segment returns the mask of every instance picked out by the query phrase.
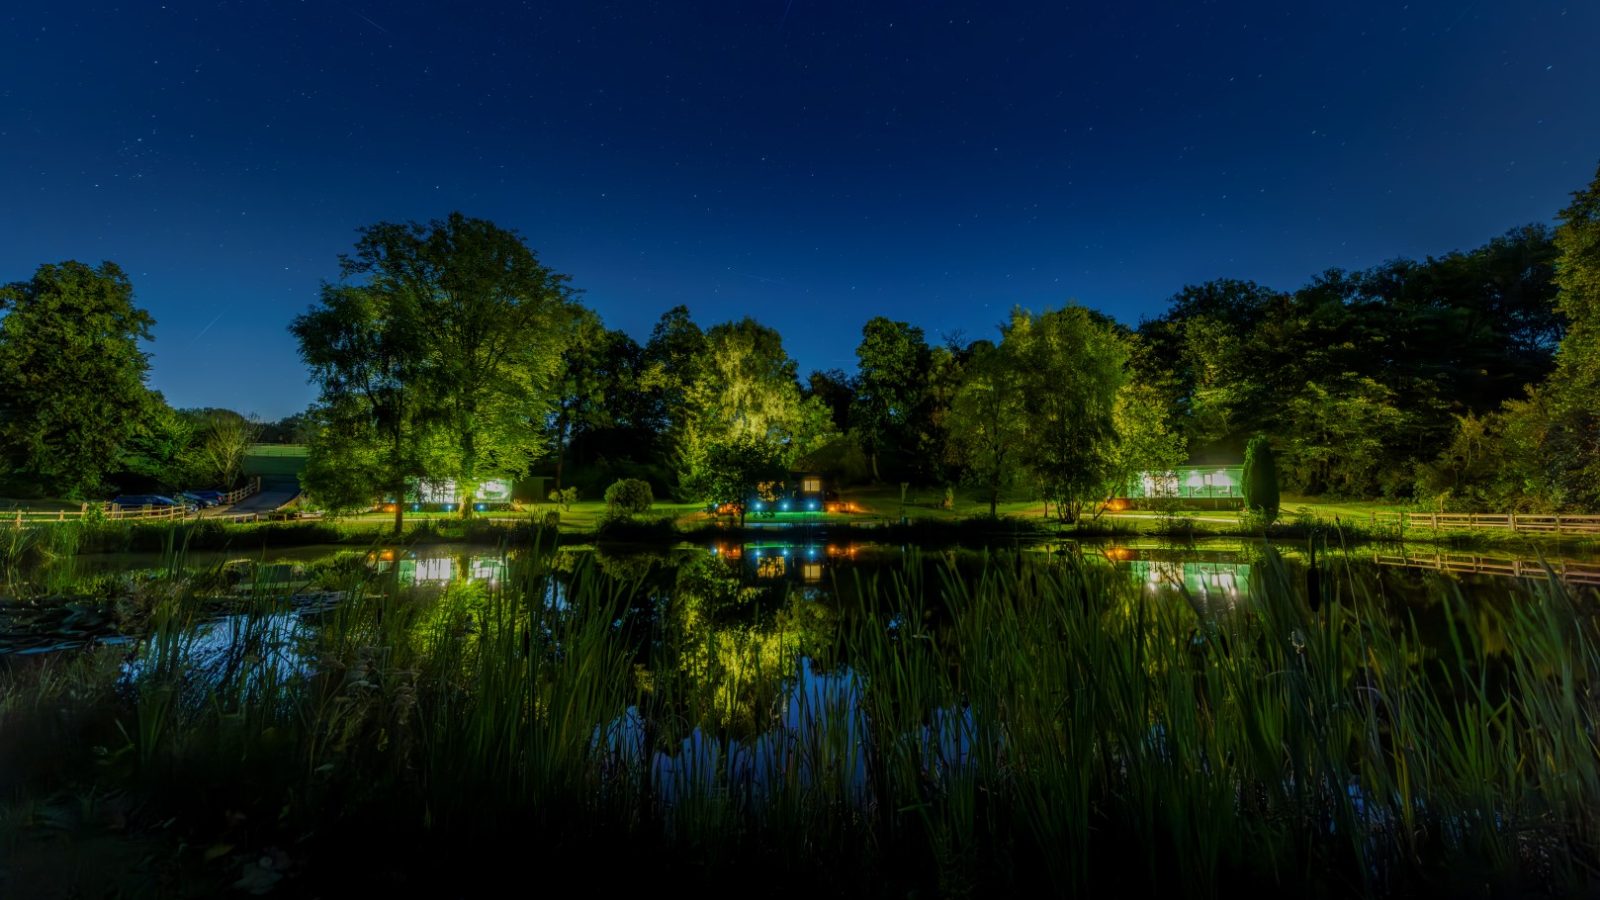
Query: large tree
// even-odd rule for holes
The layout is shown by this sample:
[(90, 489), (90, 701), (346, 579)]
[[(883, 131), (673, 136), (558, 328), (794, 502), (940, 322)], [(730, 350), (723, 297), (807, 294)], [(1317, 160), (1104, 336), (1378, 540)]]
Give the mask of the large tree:
[(863, 327), (862, 339), (856, 351), (858, 369), (850, 411), (851, 425), (870, 462), (874, 480), (881, 480), (880, 458), (887, 453), (899, 459), (915, 449), (914, 424), (922, 411), (929, 380), (931, 353), (921, 328), (880, 316), (869, 320)]
[(186, 475), (204, 484), (219, 486), (225, 490), (232, 489), (242, 477), (244, 460), (249, 447), (260, 439), (263, 427), (258, 420), (227, 409), (208, 408), (180, 411), (190, 424), (192, 439), (184, 454)]
[[(428, 433), (433, 422), (426, 396), (425, 371), (428, 364), (427, 327), (419, 301), (411, 293), (374, 284), (324, 284), (318, 306), (297, 317), (290, 326), (321, 395), (312, 413), (313, 427), (305, 479), (308, 492), (335, 509), (358, 508), (386, 489), (394, 499), (394, 531), (402, 532), (408, 483), (429, 473), (424, 463)], [(346, 261), (347, 274), (354, 271)]]
[(132, 283), (117, 265), (106, 261), (97, 268), (75, 261), (40, 266), (31, 279), (0, 288), (0, 430), (0, 462), (10, 479), (31, 488), (72, 497), (87, 497), (102, 489), (149, 410), (162, 402), (145, 384), (149, 360), (138, 343), (149, 338), (154, 319), (134, 304)]
[(1023, 413), (1025, 438), (1018, 456), (1062, 521), (1076, 521), (1086, 504), (1101, 501), (1115, 466), (1116, 434), (1115, 403), (1126, 376), (1125, 369), (1129, 355), (1126, 339), (1110, 320), (1083, 307), (1070, 306), (1035, 316), (1018, 309), (1003, 330), (1002, 349), (1014, 364)]
[(366, 287), (414, 311), (425, 326), (420, 388), (451, 450), (443, 471), (434, 474), (454, 478), (463, 516), (470, 515), (477, 486), (488, 478), (514, 478), (524, 474), (544, 449), (544, 425), (576, 306), (568, 277), (545, 267), (518, 234), (488, 221), (451, 213), (447, 218), (426, 223), (381, 223), (362, 229), (354, 252), (343, 259), (345, 275), (368, 278)]
[(960, 472), (967, 483), (981, 490), (989, 505), (990, 517), (996, 516), (1000, 495), (1015, 482), (1018, 474), (1018, 459), (1024, 437), (1024, 410), (1019, 375), (1012, 359), (989, 341), (979, 341), (967, 348), (963, 377), (951, 397), (942, 425), (948, 436), (946, 452), (951, 469)]
[(1557, 367), (1550, 377), (1548, 392), (1553, 408), (1553, 427), (1548, 446), (1550, 478), (1559, 487), (1562, 503), (1592, 510), (1600, 507), (1600, 409), (1595, 405), (1600, 395), (1600, 170), (1585, 189), (1575, 193), (1571, 204), (1562, 211), (1554, 239), (1560, 255), (1556, 264), (1557, 306), (1570, 322), (1557, 354)]
[(788, 467), (824, 445), (833, 433), (831, 412), (819, 396), (804, 397), (797, 380), (797, 365), (783, 349), (780, 335), (774, 330), (749, 318), (712, 327), (705, 335), (705, 351), (693, 381), (686, 385), (682, 458), (686, 481), (700, 494), (718, 458), (712, 448), (733, 446), (746, 439), (767, 443)]
[(671, 461), (671, 467), (680, 470), (682, 462), (689, 454), (688, 441), (690, 420), (694, 417), (689, 398), (690, 388), (700, 377), (707, 359), (707, 337), (693, 320), (687, 307), (679, 305), (661, 315), (643, 349), (640, 363), (639, 388), (646, 415), (657, 436), (655, 443), (661, 456)]

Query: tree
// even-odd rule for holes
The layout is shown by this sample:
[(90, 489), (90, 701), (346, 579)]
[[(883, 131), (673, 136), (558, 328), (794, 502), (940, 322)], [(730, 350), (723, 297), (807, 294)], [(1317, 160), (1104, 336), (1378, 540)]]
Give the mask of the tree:
[(225, 409), (183, 411), (191, 423), (193, 439), (184, 456), (188, 477), (219, 486), (226, 490), (234, 487), (242, 475), (244, 459), (249, 447), (260, 439), (262, 425), (256, 419)]
[[(300, 356), (311, 369), (311, 380), (320, 386), (320, 398), (311, 415), (316, 425), (308, 448), (306, 490), (330, 509), (352, 509), (372, 500), (385, 487), (394, 498), (394, 533), (401, 534), (409, 482), (429, 474), (425, 449), (433, 422), (424, 384), (429, 355), (426, 339), (428, 328), (418, 297), (389, 285), (323, 284), (318, 306), (296, 318), (289, 328), (299, 343)], [(358, 271), (346, 261), (347, 276)]]
[(1246, 448), (1243, 467), (1241, 488), (1246, 509), (1261, 516), (1270, 525), (1279, 515), (1280, 498), (1276, 464), (1269, 440), (1263, 435), (1257, 435), (1251, 439)]
[(825, 370), (815, 370), (809, 376), (804, 396), (818, 398), (829, 410), (833, 427), (842, 433), (850, 429), (850, 411), (855, 399), (855, 387), (851, 378), (837, 368)]
[(833, 434), (831, 414), (819, 397), (803, 397), (796, 378), (796, 364), (783, 349), (779, 333), (748, 318), (716, 326), (706, 333), (705, 355), (697, 367), (696, 379), (685, 387), (684, 432), (681, 451), (686, 483), (703, 487), (709, 483), (702, 469), (719, 464), (714, 455), (753, 441), (767, 445), (770, 455), (787, 467), (824, 446)]
[(1130, 381), (1118, 391), (1113, 412), (1115, 441), (1111, 456), (1110, 477), (1102, 492), (1106, 499), (1122, 496), (1132, 482), (1146, 472), (1170, 472), (1183, 462), (1186, 454), (1186, 439), (1172, 427), (1165, 396), (1151, 385)]
[(783, 446), (753, 434), (729, 434), (711, 442), (706, 448), (694, 472), (692, 484), (701, 496), (718, 505), (732, 504), (737, 508), (741, 528), (745, 523), (748, 502), (762, 484), (782, 481), (788, 473)]
[(77, 498), (99, 492), (151, 408), (165, 404), (145, 385), (149, 359), (138, 343), (149, 338), (154, 319), (134, 305), (132, 283), (117, 265), (107, 261), (96, 268), (74, 261), (39, 266), (30, 281), (12, 283), (0, 289), (0, 409), (0, 463), (8, 475), (33, 487)]
[(1571, 322), (1557, 352), (1557, 365), (1549, 380), (1548, 392), (1554, 417), (1548, 455), (1556, 469), (1555, 478), (1568, 502), (1591, 510), (1600, 505), (1600, 410), (1595, 403), (1600, 394), (1600, 170), (1588, 187), (1575, 193), (1571, 204), (1562, 211), (1554, 239), (1560, 255), (1556, 265), (1557, 307)]
[(368, 289), (415, 313), (425, 326), (419, 384), (438, 426), (447, 437), (450, 452), (441, 475), (454, 479), (463, 517), (471, 514), (476, 487), (486, 478), (523, 476), (543, 449), (543, 428), (576, 307), (568, 277), (545, 267), (517, 233), (457, 212), (428, 223), (381, 223), (362, 229), (354, 254), (343, 259), (344, 274), (368, 277)]
[(123, 449), (121, 467), (124, 475), (132, 475), (143, 481), (173, 487), (190, 484), (189, 453), (195, 438), (195, 429), (192, 421), (169, 406), (159, 393), (151, 392), (150, 401), (139, 423)]
[(914, 423), (920, 413), (929, 378), (930, 351), (921, 328), (879, 316), (864, 324), (862, 340), (857, 349), (858, 369), (850, 411), (851, 425), (870, 461), (874, 480), (881, 480), (880, 458), (886, 451), (899, 455), (908, 449)]
[(966, 481), (982, 490), (989, 503), (989, 516), (995, 518), (1000, 494), (1014, 482), (1017, 472), (1017, 458), (1024, 438), (1022, 396), (1016, 371), (1010, 359), (990, 342), (982, 341), (973, 345), (962, 379), (951, 400), (946, 421), (949, 437), (947, 448), (952, 464), (963, 472)]
[(1077, 521), (1085, 505), (1100, 500), (1115, 465), (1115, 401), (1124, 382), (1128, 351), (1126, 341), (1109, 320), (1082, 307), (1072, 306), (1034, 316), (1023, 310), (1014, 311), (1010, 322), (1003, 328), (1002, 349), (1011, 359), (1023, 411), (1024, 435), (1018, 459), (1036, 481), (1062, 521)]
[(1386, 442), (1403, 420), (1403, 414), (1394, 404), (1393, 393), (1373, 379), (1351, 372), (1329, 384), (1311, 382), (1289, 403), (1282, 432), (1287, 434), (1284, 470), (1295, 487), (1307, 493), (1330, 493), (1340, 496), (1367, 496), (1374, 492), (1379, 482)]
[(692, 454), (687, 441), (693, 411), (689, 404), (689, 390), (700, 378), (707, 356), (707, 337), (693, 321), (687, 308), (679, 305), (661, 316), (643, 349), (639, 378), (639, 391), (645, 402), (645, 419), (657, 437), (655, 445), (660, 455), (672, 461), (675, 468), (681, 470), (683, 461)]

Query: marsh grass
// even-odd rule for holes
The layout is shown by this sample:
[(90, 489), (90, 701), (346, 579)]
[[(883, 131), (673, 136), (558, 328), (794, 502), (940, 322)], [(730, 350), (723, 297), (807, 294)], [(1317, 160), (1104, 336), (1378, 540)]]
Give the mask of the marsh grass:
[(263, 878), (275, 891), (318, 894), (388, 885), (471, 892), (512, 870), (556, 873), (616, 890), (668, 883), (725, 887), (760, 884), (763, 894), (972, 895), (1011, 889), (1218, 896), (1256, 887), (1313, 896), (1594, 891), (1600, 796), (1595, 710), (1600, 664), (1592, 598), (1574, 596), (1552, 577), (1499, 604), (1473, 603), (1447, 586), (1436, 596), (1445, 623), (1442, 641), (1357, 574), (1333, 564), (1310, 603), (1300, 573), (1269, 552), (1254, 570), (1249, 605), (1216, 613), (1173, 586), (1174, 602), (1149, 596), (1112, 568), (1067, 552), (1042, 561), (1000, 551), (964, 567), (912, 553), (899, 571), (855, 576), (828, 609), (795, 593), (778, 602), (708, 575), (665, 579), (651, 566), (618, 579), (589, 564), (558, 574), (548, 552), (520, 553), (495, 585), (457, 583), (432, 596), (349, 566), (328, 573), (345, 601), (312, 615), (267, 599), (207, 632), (195, 596), (166, 597), (151, 615), (149, 634), (120, 667), (79, 656), (0, 676), (0, 731), (28, 735), (29, 752), (3, 760), (12, 832), (24, 831), (53, 797), (137, 797), (125, 832), (167, 841), (169, 877), (194, 886)]

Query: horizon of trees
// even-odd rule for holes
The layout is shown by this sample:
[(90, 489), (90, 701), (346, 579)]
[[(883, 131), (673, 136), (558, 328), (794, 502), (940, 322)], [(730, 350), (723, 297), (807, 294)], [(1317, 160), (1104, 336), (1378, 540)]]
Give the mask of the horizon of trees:
[(864, 325), (855, 370), (800, 373), (777, 331), (750, 318), (702, 327), (682, 305), (664, 313), (644, 343), (605, 325), (562, 275), (544, 266), (516, 233), (457, 213), (429, 223), (381, 223), (365, 228), (315, 305), (290, 325), (321, 395), (310, 410), (269, 426), (225, 410), (174, 411), (146, 384), (151, 316), (133, 304), (132, 283), (114, 263), (42, 265), (30, 280), (0, 288), (0, 486), (13, 495), (89, 496), (114, 488), (233, 480), (240, 437), (303, 440), (313, 447), (307, 486), (330, 508), (360, 508), (420, 477), (455, 479), (467, 494), (483, 479), (541, 474), (592, 499), (620, 478), (640, 478), (661, 495), (708, 501), (741, 501), (755, 484), (803, 467), (850, 481), (971, 486), (995, 508), (1004, 496), (1040, 498), (1063, 521), (1092, 515), (1137, 472), (1198, 459), (1238, 461), (1251, 437), (1269, 439), (1286, 492), (1391, 499), (1448, 508), (1600, 509), (1600, 426), (1592, 399), (1600, 395), (1600, 173), (1548, 227), (1524, 225), (1468, 251), (1319, 274), (1292, 292), (1227, 278), (1181, 288), (1162, 315), (1130, 327), (1082, 306), (1012, 313), (993, 339), (929, 338), (919, 326), (878, 316)]

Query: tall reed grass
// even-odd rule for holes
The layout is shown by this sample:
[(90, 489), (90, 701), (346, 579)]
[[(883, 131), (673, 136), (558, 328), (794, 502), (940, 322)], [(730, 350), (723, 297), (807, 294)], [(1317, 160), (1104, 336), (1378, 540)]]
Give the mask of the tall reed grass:
[(169, 864), (195, 883), (255, 877), (269, 848), (289, 860), (273, 872), (277, 889), (311, 894), (389, 884), (462, 891), (504, 875), (586, 881), (606, 891), (676, 882), (792, 894), (969, 896), (1013, 889), (1215, 896), (1263, 887), (1307, 896), (1593, 892), (1600, 835), (1600, 745), (1596, 729), (1600, 655), (1594, 608), (1553, 579), (1491, 605), (1442, 589), (1443, 640), (1361, 578), (1334, 568), (1308, 598), (1302, 573), (1268, 553), (1239, 609), (1216, 611), (1177, 591), (1160, 601), (1111, 567), (1075, 556), (987, 554), (976, 567), (912, 555), (901, 569), (838, 585), (831, 604), (795, 593), (775, 599), (713, 572), (637, 572), (620, 580), (590, 566), (557, 574), (547, 553), (524, 552), (495, 585), (459, 583), (432, 597), (351, 568), (339, 606), (297, 619), (287, 599), (228, 620), (224, 636), (200, 628), (194, 598), (174, 597), (153, 614), (150, 634), (121, 670), (67, 663), (0, 677), (0, 730), (26, 738), (47, 767), (14, 758), (5, 781), (15, 805), (59, 789), (126, 792), (140, 798), (135, 829), (158, 829), (186, 847)]

